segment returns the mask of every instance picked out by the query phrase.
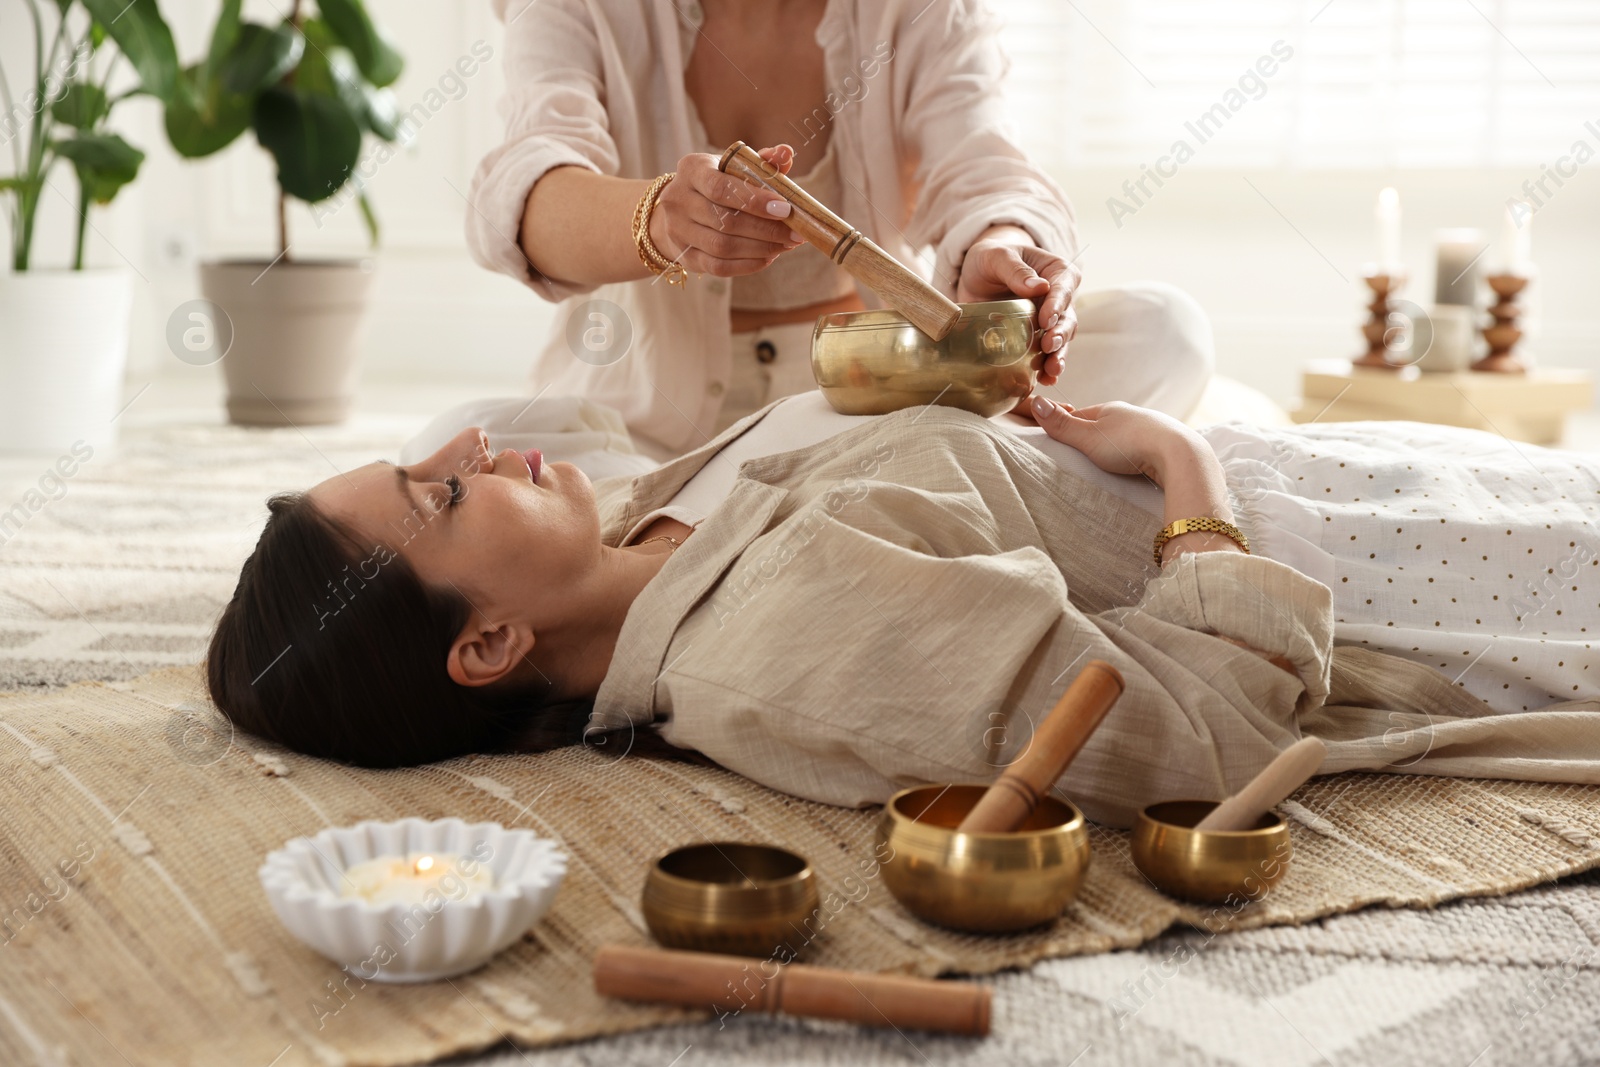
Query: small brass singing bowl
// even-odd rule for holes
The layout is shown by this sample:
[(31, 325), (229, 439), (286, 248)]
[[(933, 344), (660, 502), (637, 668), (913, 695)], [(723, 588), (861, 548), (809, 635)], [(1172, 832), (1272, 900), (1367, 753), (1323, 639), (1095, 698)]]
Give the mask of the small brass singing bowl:
[(990, 417), (1010, 409), (1033, 390), (1042, 331), (1035, 327), (1036, 310), (1028, 299), (962, 303), (962, 314), (945, 338), (936, 342), (893, 309), (820, 315), (813, 332), (811, 363), (815, 380), (828, 403), (839, 413), (850, 415), (883, 414), (913, 406), (929, 404), (957, 407)]
[(1215, 801), (1176, 800), (1147, 806), (1137, 819), (1131, 839), (1131, 855), (1136, 866), (1162, 891), (1180, 899), (1203, 903), (1229, 903), (1258, 900), (1286, 873), (1292, 850), (1287, 822), (1277, 812), (1266, 812), (1252, 829), (1241, 831), (1197, 831), (1192, 828), (1218, 805)]
[(1072, 803), (1050, 796), (1044, 797), (1019, 829), (1009, 833), (958, 833), (956, 828), (989, 787), (985, 782), (911, 787), (897, 792), (884, 807), (876, 831), (877, 851), (890, 857), (879, 867), (885, 886), (902, 905), (921, 919), (958, 930), (987, 933), (1013, 932), (1056, 919), (1076, 897), (1091, 859), (1085, 817)]
[(665, 947), (768, 958), (788, 946), (787, 959), (801, 955), (810, 939), (807, 932), (820, 904), (817, 880), (804, 857), (774, 846), (733, 842), (713, 842), (679, 848), (662, 855), (649, 870), (642, 893), (642, 914), (653, 936)]

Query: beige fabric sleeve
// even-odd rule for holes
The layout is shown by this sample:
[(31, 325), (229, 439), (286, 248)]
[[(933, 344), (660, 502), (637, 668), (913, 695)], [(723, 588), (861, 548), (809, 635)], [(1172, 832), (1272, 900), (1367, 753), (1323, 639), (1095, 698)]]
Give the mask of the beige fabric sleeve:
[[(991, 225), (1009, 223), (1025, 228), (1039, 247), (1070, 257), (1076, 250), (1072, 208), (1060, 186), (1025, 154), (1002, 85), (1011, 63), (999, 44), (998, 23), (979, 0), (954, 0), (929, 7), (901, 36), (892, 64), (909, 73), (902, 139), (916, 163), (914, 183), (920, 190), (905, 234), (912, 247), (936, 246), (932, 285), (953, 298), (967, 248)], [(908, 14), (921, 5), (907, 5)]]
[(481, 160), (472, 178), (464, 227), (469, 251), (478, 265), (513, 277), (553, 303), (597, 288), (553, 280), (535, 270), (518, 243), (525, 203), (535, 183), (553, 167), (571, 164), (607, 174), (617, 174), (619, 162), (602, 99), (604, 63), (590, 5), (580, 0), (494, 0), (495, 11), (507, 24), (504, 45), (505, 90), (498, 107), (505, 124), (504, 141)]
[(1306, 689), (1300, 701), (1301, 709), (1318, 706), (1328, 697), (1333, 634), (1332, 593), (1325, 586), (1284, 564), (1264, 557), (1221, 551), (1183, 554), (1166, 564), (1160, 577), (1150, 582), (1136, 610), (1196, 631), (1234, 638), (1272, 655), (1283, 655), (1294, 664)]

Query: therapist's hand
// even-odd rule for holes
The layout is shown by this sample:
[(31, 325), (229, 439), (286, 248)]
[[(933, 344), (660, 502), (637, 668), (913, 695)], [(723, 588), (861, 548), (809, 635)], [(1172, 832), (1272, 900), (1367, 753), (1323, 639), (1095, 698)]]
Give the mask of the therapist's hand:
[[(785, 197), (716, 168), (720, 157), (706, 153), (691, 153), (681, 158), (675, 169), (676, 176), (664, 186), (650, 219), (650, 238), (658, 250), (693, 273), (729, 276), (752, 274), (770, 265), (779, 254), (799, 246), (804, 240), (782, 221), (793, 209)], [(759, 150), (759, 155), (786, 175), (795, 160), (792, 146), (784, 144)]]
[[(964, 258), (955, 298), (958, 303), (1023, 298), (1035, 302), (1037, 327), (1045, 331), (1041, 344), (1042, 354), (1039, 367), (1039, 383), (1046, 386), (1055, 384), (1063, 370), (1066, 345), (1077, 333), (1077, 316), (1070, 303), (1082, 277), (1078, 269), (1064, 257), (1037, 247), (1020, 227), (996, 227), (969, 248)], [(1016, 414), (1023, 414), (1027, 408), (1020, 404)]]

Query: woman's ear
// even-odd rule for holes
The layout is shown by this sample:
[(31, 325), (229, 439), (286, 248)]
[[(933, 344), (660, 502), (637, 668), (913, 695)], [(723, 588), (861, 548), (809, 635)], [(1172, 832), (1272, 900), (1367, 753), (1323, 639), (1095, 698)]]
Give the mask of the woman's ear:
[(499, 681), (512, 673), (530, 656), (535, 643), (535, 634), (529, 625), (522, 621), (508, 622), (492, 627), (478, 625), (475, 621), (469, 621), (455, 640), (447, 654), (447, 671), (451, 679), (459, 685), (472, 687), (483, 686)]

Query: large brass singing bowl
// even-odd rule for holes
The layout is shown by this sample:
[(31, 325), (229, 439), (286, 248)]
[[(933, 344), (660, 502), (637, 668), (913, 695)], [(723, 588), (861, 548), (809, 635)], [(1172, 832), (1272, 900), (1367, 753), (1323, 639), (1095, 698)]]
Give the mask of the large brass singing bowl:
[(1036, 310), (1028, 299), (964, 303), (962, 314), (944, 340), (935, 341), (891, 309), (821, 315), (813, 332), (811, 360), (814, 377), (826, 400), (838, 412), (851, 415), (882, 414), (913, 406), (935, 403), (964, 409), (989, 417), (1007, 411), (1032, 390), (1037, 373), (1032, 364), (1039, 352), (1041, 331), (1035, 327)]
[(661, 856), (647, 873), (640, 910), (654, 938), (665, 947), (763, 957), (777, 956), (785, 962), (804, 953), (821, 902), (813, 870), (802, 856), (773, 846), (733, 842), (713, 842), (676, 849)]
[(897, 792), (885, 806), (877, 827), (877, 850), (889, 857), (879, 868), (885, 885), (902, 905), (923, 920), (964, 931), (992, 933), (1020, 930), (1055, 919), (1076, 898), (1091, 859), (1085, 819), (1074, 805), (1050, 795), (1043, 799), (1018, 831), (1006, 833), (958, 833), (955, 829), (988, 788), (983, 782), (913, 787)]
[(1245, 903), (1259, 898), (1285, 875), (1292, 849), (1286, 821), (1274, 811), (1264, 814), (1253, 829), (1242, 831), (1199, 832), (1191, 828), (1218, 805), (1215, 801), (1180, 800), (1155, 804), (1144, 809), (1136, 822), (1130, 845), (1134, 864), (1161, 890), (1180, 899), (1205, 903)]

